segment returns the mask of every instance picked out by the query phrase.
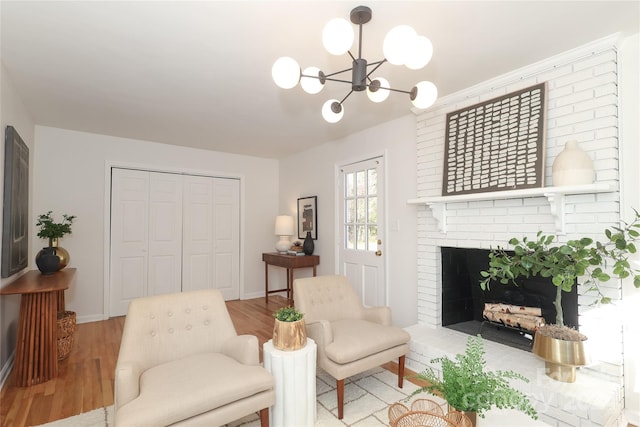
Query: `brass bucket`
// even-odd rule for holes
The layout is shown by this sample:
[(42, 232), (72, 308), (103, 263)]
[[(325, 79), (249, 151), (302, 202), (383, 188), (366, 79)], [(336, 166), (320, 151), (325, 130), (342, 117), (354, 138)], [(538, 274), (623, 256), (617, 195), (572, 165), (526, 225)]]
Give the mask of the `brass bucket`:
[(538, 333), (536, 333), (534, 339), (532, 352), (545, 361), (545, 367), (546, 375), (557, 381), (566, 382), (575, 382), (576, 378), (576, 367), (586, 365), (590, 362), (583, 345), (584, 341), (574, 341), (562, 340)]
[(294, 351), (303, 348), (306, 344), (307, 335), (306, 334), (306, 327), (304, 319), (293, 322), (285, 322), (275, 319), (273, 334), (273, 344), (275, 348), (285, 351)]

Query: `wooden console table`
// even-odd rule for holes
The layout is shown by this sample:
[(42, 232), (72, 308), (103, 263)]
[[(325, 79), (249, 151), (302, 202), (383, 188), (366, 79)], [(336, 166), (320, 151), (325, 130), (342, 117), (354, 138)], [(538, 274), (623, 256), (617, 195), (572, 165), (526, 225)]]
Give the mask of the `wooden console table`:
[[(265, 263), (265, 299), (268, 304), (268, 296), (270, 293), (283, 292), (287, 292), (287, 298), (292, 301), (293, 299), (293, 271), (297, 268), (304, 268), (313, 267), (313, 276), (316, 276), (317, 272), (317, 266), (320, 262), (319, 256), (315, 255), (310, 255), (300, 256), (275, 253), (264, 253), (262, 258)], [(286, 289), (269, 290), (268, 281), (268, 265), (272, 265), (285, 268), (287, 269), (287, 285)]]
[(49, 275), (43, 275), (39, 270), (31, 270), (16, 280), (0, 290), (0, 295), (21, 294), (21, 299), (14, 368), (17, 386), (22, 387), (43, 383), (57, 376), (58, 372), (57, 341), (57, 311), (65, 311), (64, 291), (69, 288), (75, 277), (76, 268), (67, 268)]

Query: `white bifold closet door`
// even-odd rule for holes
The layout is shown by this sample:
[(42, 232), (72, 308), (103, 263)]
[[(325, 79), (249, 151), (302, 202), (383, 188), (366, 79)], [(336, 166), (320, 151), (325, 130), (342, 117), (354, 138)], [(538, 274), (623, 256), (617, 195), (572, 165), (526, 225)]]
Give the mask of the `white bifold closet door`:
[(196, 290), (210, 288), (219, 289), (226, 300), (239, 298), (239, 180), (196, 176), (184, 176), (183, 260), (182, 290)]
[(206, 288), (220, 288), (226, 299), (239, 299), (239, 180), (113, 168), (112, 175), (110, 286), (110, 316), (125, 315), (130, 301), (138, 297)]

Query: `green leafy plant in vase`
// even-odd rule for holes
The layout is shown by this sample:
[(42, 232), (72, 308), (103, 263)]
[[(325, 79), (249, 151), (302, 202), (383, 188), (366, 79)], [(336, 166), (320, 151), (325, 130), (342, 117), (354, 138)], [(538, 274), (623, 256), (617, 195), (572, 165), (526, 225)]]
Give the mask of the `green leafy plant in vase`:
[(273, 344), (275, 348), (286, 351), (293, 351), (303, 348), (306, 344), (306, 325), (303, 318), (304, 314), (300, 312), (294, 307), (283, 307), (272, 314), (275, 319), (273, 335)]
[(502, 409), (516, 409), (537, 420), (537, 413), (526, 395), (511, 385), (511, 380), (519, 380), (529, 382), (527, 378), (513, 371), (487, 371), (482, 337), (478, 336), (469, 336), (464, 354), (456, 354), (453, 360), (446, 356), (432, 359), (430, 363), (439, 363), (441, 374), (431, 367), (416, 375), (418, 379), (425, 381), (427, 384), (411, 394), (408, 399), (419, 393), (427, 392), (441, 397), (446, 400), (450, 407), (462, 412), (470, 418), (475, 425), (476, 414), (480, 417), (484, 418), (486, 412), (494, 407)]
[[(632, 278), (635, 287), (640, 288), (640, 270), (632, 267), (629, 257), (637, 251), (635, 243), (640, 236), (640, 214), (634, 210), (636, 218), (630, 223), (622, 222), (623, 226), (604, 229), (605, 240), (599, 242), (587, 237), (568, 241), (563, 244), (554, 242), (555, 236), (538, 232), (536, 238), (531, 240), (525, 237), (521, 239), (513, 238), (508, 242), (513, 248), (511, 253), (502, 248), (493, 249), (489, 255), (489, 269), (479, 272), (483, 278), (480, 282), (481, 289), (488, 289), (492, 283), (509, 284), (518, 284), (518, 279), (536, 276), (550, 278), (556, 289), (554, 305), (556, 312), (555, 324), (542, 326), (536, 330), (533, 351), (547, 361), (547, 374), (553, 378), (567, 382), (575, 382), (575, 366), (587, 365), (588, 359), (581, 345), (573, 344), (588, 339), (575, 330), (564, 325), (562, 306), (562, 292), (571, 292), (580, 277), (587, 291), (595, 294), (595, 303), (610, 303), (611, 299), (603, 294), (598, 284), (611, 280), (612, 274), (620, 279)], [(555, 362), (560, 359), (566, 362), (571, 359), (575, 362), (560, 364)], [(561, 348), (562, 354), (555, 354), (556, 348)], [(548, 342), (550, 340), (560, 340), (566, 343)]]
[[(67, 234), (71, 233), (71, 227), (77, 216), (64, 214), (62, 222), (56, 222), (52, 215), (52, 211), (49, 211), (44, 214), (39, 215), (35, 226), (39, 228), (38, 231), (37, 236), (44, 239), (48, 239), (48, 246), (55, 248), (55, 252), (60, 260), (59, 270), (67, 266), (70, 260), (69, 254), (67, 250), (59, 246), (58, 240)], [(42, 255), (42, 249), (36, 256), (37, 261)]]

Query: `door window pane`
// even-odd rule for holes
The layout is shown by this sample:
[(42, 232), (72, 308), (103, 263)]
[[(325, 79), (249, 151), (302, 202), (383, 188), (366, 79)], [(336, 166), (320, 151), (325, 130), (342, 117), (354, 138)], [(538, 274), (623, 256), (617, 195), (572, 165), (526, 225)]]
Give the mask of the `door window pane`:
[(368, 172), (368, 193), (369, 195), (373, 195), (377, 194), (377, 173), (376, 169), (369, 169)]
[(355, 249), (355, 226), (351, 225), (347, 225), (346, 228), (345, 237), (345, 241), (346, 239), (345, 245), (347, 249)]
[(364, 225), (358, 225), (357, 227), (356, 225), (357, 233), (357, 244), (356, 249), (361, 250), (366, 250), (367, 236), (366, 230), (366, 226)]
[(355, 200), (351, 199), (349, 201), (349, 199), (345, 201), (345, 210), (346, 208), (345, 217), (345, 223), (347, 224), (351, 224), (355, 222)]
[(357, 209), (356, 222), (362, 224), (366, 222), (367, 214), (367, 208), (365, 203), (366, 199), (364, 198), (359, 198), (355, 200), (357, 204)]
[(355, 196), (354, 175), (353, 173), (349, 173), (345, 175), (345, 196), (347, 197), (351, 197)]
[(370, 223), (377, 224), (377, 197), (369, 197), (368, 202), (368, 222)]
[(377, 249), (377, 243), (378, 237), (377, 226), (373, 225), (375, 226), (369, 226), (368, 229), (369, 233), (368, 234), (368, 248), (366, 248), (370, 251), (376, 251)]
[(366, 195), (366, 189), (367, 191), (366, 182), (366, 176), (365, 171), (360, 171), (356, 173), (356, 186), (357, 196), (362, 196)]

